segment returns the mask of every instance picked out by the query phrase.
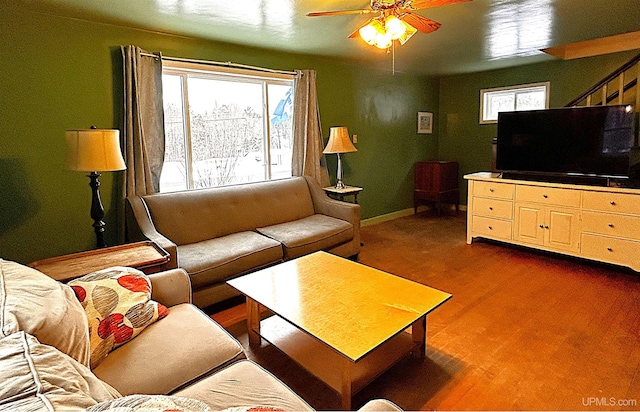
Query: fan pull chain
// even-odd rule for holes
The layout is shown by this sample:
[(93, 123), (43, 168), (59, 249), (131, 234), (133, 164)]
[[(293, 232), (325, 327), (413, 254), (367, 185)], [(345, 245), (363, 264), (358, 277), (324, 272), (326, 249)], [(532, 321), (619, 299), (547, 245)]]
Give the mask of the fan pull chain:
[(392, 75), (395, 75), (395, 41), (392, 41)]

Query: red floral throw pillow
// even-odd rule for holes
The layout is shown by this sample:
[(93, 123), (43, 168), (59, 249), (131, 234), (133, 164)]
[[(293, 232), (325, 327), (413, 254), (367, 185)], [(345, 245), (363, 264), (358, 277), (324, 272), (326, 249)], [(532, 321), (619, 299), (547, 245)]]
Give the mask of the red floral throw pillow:
[(95, 368), (105, 359), (109, 352), (134, 338), (146, 327), (169, 314), (167, 308), (163, 305), (151, 300), (151, 283), (147, 276), (139, 270), (127, 267), (114, 267), (94, 272), (68, 282), (85, 310), (88, 319), (91, 351), (90, 362), (91, 369)]

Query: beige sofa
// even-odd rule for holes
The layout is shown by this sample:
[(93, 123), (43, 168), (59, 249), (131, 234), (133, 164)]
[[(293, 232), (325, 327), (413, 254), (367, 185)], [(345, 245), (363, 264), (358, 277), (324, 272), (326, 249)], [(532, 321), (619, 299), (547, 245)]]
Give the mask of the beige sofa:
[(128, 240), (152, 240), (170, 253), (170, 267), (180, 267), (189, 274), (193, 288), (193, 302), (203, 308), (239, 294), (224, 282), (231, 278), (316, 251), (323, 250), (344, 257), (355, 257), (360, 251), (360, 205), (331, 200), (313, 179), (306, 177), (295, 177), (287, 179), (215, 188), (140, 196), (128, 198), (127, 219)]
[[(190, 303), (191, 289), (189, 278), (183, 270), (176, 269), (150, 275), (152, 290), (151, 298), (169, 307), (168, 316), (149, 325), (136, 337), (109, 353), (103, 362), (89, 371), (87, 321), (84, 310), (70, 286), (58, 282), (31, 268), (0, 259), (0, 410), (63, 411), (102, 410), (125, 405), (149, 406), (151, 401), (167, 409), (196, 410), (218, 410), (256, 406), (294, 410), (313, 410), (307, 403), (271, 374), (253, 362), (246, 360), (241, 346), (230, 334)], [(365, 405), (362, 410), (399, 410), (393, 403), (383, 400), (374, 400)]]

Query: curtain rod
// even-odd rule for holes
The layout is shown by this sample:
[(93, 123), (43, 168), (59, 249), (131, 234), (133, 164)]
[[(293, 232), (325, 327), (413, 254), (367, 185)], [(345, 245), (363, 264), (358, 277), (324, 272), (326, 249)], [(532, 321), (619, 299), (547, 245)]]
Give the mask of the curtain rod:
[(142, 52), (141, 55), (155, 58), (159, 58), (163, 60), (192, 63), (205, 64), (219, 66), (254, 70), (272, 73), (281, 74), (294, 75), (298, 75), (298, 72), (294, 71), (289, 71), (277, 70), (253, 66), (228, 62), (222, 62), (203, 60), (180, 58), (172, 57), (168, 57), (151, 53), (146, 53)]

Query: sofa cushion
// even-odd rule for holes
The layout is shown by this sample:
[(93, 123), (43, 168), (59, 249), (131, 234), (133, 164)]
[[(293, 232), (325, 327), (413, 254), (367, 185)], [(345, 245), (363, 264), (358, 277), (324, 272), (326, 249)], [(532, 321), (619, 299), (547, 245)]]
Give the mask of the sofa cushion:
[(209, 405), (212, 410), (221, 410), (252, 405), (295, 411), (309, 411), (313, 410), (305, 401), (279, 380), (261, 367), (249, 360), (244, 360), (235, 363), (214, 374), (175, 393), (175, 395), (201, 400)]
[(385, 412), (383, 411), (392, 412), (402, 412), (402, 409), (394, 403), (386, 399), (374, 399), (369, 401), (364, 405), (358, 409), (358, 412)]
[(75, 411), (84, 409), (100, 402), (121, 397), (117, 391), (94, 376), (88, 368), (51, 346), (40, 343), (35, 337), (20, 331), (0, 339), (0, 410), (50, 411), (54, 410)]
[(225, 281), (235, 275), (257, 268), (282, 261), (283, 255), (282, 245), (277, 241), (254, 232), (241, 232), (192, 244), (179, 246), (178, 251), (179, 266), (188, 272), (194, 289)]
[(154, 412), (167, 412), (171, 411), (188, 412), (209, 412), (210, 408), (203, 402), (198, 400), (175, 396), (157, 395), (131, 395), (124, 397), (99, 403), (87, 409), (87, 412), (131, 412), (135, 411)]
[(133, 341), (114, 350), (93, 372), (100, 378), (118, 390), (124, 395), (137, 394), (168, 394), (197, 378), (236, 360), (244, 358), (242, 347), (230, 334), (201, 311), (191, 304), (181, 304), (170, 308), (167, 318), (150, 326)]
[(256, 227), (276, 224), (309, 216), (314, 213), (314, 206), (306, 180), (302, 176), (285, 179), (195, 190), (148, 195), (143, 198), (156, 230), (179, 246), (194, 243), (243, 231), (253, 231)]
[(127, 267), (111, 267), (88, 274), (69, 282), (87, 315), (91, 346), (91, 369), (97, 367), (113, 349), (128, 342), (135, 337), (148, 326), (167, 315), (167, 308), (163, 305), (151, 300), (151, 283), (147, 276), (139, 270)]
[(71, 288), (32, 268), (13, 262), (0, 259), (0, 338), (19, 331), (24, 331), (29, 334), (36, 336), (41, 343), (53, 346), (85, 365), (89, 366), (90, 352), (90, 341), (86, 315)]
[(348, 222), (328, 216), (320, 214), (314, 214), (314, 215), (301, 219), (276, 225), (258, 228), (257, 231), (262, 234), (280, 242), (285, 246), (284, 253), (285, 260), (291, 259), (305, 255), (319, 250), (323, 250), (351, 240), (354, 234), (353, 226)]

